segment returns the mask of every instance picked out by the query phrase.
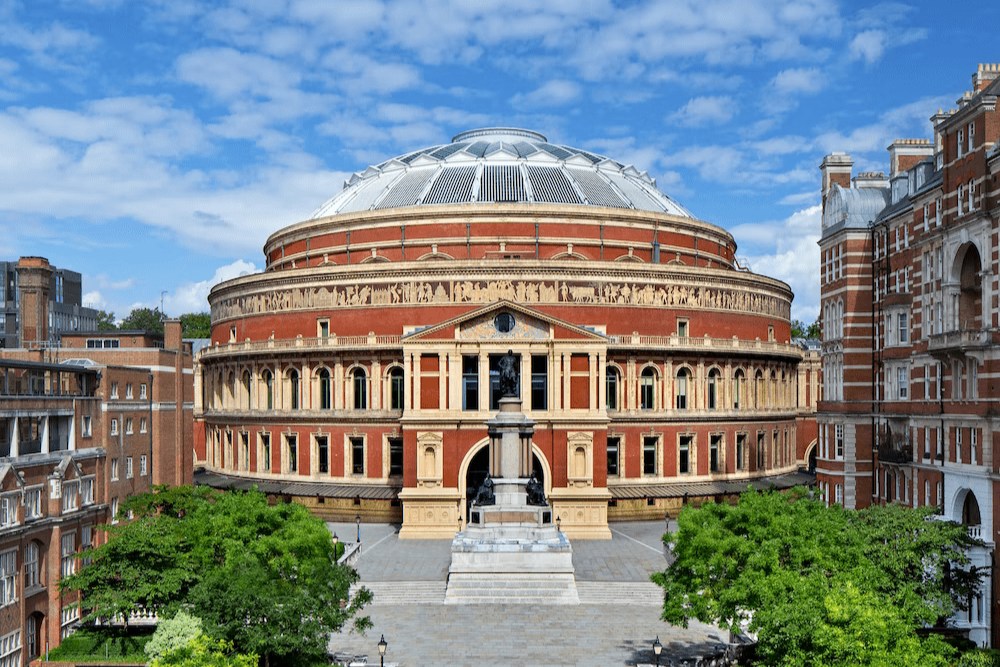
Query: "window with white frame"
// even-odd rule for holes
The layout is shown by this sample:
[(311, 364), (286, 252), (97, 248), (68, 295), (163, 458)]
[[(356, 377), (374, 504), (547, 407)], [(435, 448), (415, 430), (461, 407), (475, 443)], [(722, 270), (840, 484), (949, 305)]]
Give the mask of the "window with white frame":
[[(81, 554), (89, 552), (93, 547), (93, 526), (85, 525), (80, 527), (81, 533), (80, 548)], [(92, 561), (91, 557), (81, 557), (81, 561), (84, 566), (89, 565)]]
[(844, 501), (843, 485), (839, 483), (835, 485), (835, 502), (839, 505), (843, 505)]
[(844, 455), (844, 424), (835, 424), (835, 458), (842, 459)]
[(125, 433), (130, 435), (133, 434), (133, 417), (125, 417)]
[(147, 419), (144, 417), (140, 418), (139, 432), (142, 433), (146, 433), (147, 431)]
[(930, 207), (928, 202), (923, 205), (923, 230), (925, 233), (929, 231), (929, 227)]
[(13, 492), (0, 495), (0, 526), (6, 527), (18, 524), (17, 507), (19, 503), (20, 495), (18, 492)]
[(39, 543), (34, 540), (25, 545), (24, 570), (25, 571), (24, 582), (24, 588), (27, 590), (41, 585), (40, 574), (40, 554)]
[(147, 383), (140, 383), (139, 388), (140, 386), (139, 397), (141, 399), (147, 399)]
[(909, 379), (908, 368), (904, 365), (896, 367), (896, 394), (898, 399), (903, 400), (908, 398)]
[(975, 127), (974, 122), (969, 122), (967, 126), (967, 151), (970, 152), (974, 150), (975, 131)]
[(965, 189), (966, 188), (965, 184), (959, 184), (957, 193), (956, 204), (956, 214), (959, 216), (963, 215), (963, 206), (964, 200), (966, 196)]
[(955, 428), (956, 457), (956, 462), (961, 464), (962, 460), (963, 434), (963, 428), (959, 426)]
[(70, 512), (77, 510), (79, 506), (79, 501), (80, 483), (77, 479), (76, 481), (64, 481), (62, 487), (61, 508), (63, 513)]
[(92, 476), (80, 478), (80, 502), (82, 506), (87, 506), (94, 503), (94, 496), (95, 478)]
[(963, 128), (959, 128), (957, 132), (956, 149), (957, 147), (957, 157), (962, 157), (964, 153), (965, 149), (965, 132)]
[(119, 398), (118, 382), (112, 382), (110, 389), (110, 398), (115, 399)]
[(125, 470), (126, 479), (132, 479), (134, 475), (133, 464), (133, 456), (128, 456), (125, 460), (126, 465)]
[(60, 616), (61, 624), (61, 628), (60, 635), (63, 640), (74, 631), (76, 624), (80, 617), (79, 604), (73, 603), (62, 608)]
[(118, 523), (119, 503), (119, 499), (116, 497), (111, 499), (110, 507), (111, 523), (114, 524)]
[(126, 383), (125, 399), (129, 400), (133, 399), (133, 387), (132, 383)]
[(16, 601), (17, 597), (17, 567), (16, 562), (17, 550), (13, 549), (0, 553), (0, 606), (5, 606)]
[(0, 667), (18, 667), (22, 664), (21, 655), (21, 630), (16, 630), (0, 638)]
[(76, 538), (75, 531), (61, 535), (61, 566), (60, 570), (62, 579), (75, 573), (75, 566)]
[(37, 519), (42, 517), (42, 486), (28, 488), (25, 492), (25, 520)]
[(148, 462), (147, 455), (140, 455), (140, 459), (139, 474), (141, 476), (146, 476), (148, 471)]
[(112, 481), (117, 481), (119, 478), (119, 458), (111, 458), (111, 468), (110, 477)]
[(119, 431), (119, 424), (117, 418), (112, 418), (110, 422), (110, 435), (118, 435)]
[(92, 437), (92, 419), (90, 415), (82, 415), (81, 418), (81, 437)]

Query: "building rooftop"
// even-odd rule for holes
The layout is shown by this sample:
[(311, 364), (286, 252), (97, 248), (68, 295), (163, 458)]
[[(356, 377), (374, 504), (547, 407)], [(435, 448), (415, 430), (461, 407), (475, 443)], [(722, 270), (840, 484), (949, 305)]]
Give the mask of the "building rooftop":
[(460, 133), (448, 144), (432, 146), (393, 158), (354, 174), (346, 181), (342, 190), (313, 213), (311, 220), (343, 213), (423, 205), (486, 203), (557, 203), (643, 210), (693, 218), (686, 209), (656, 187), (655, 181), (646, 172), (607, 157), (577, 148), (549, 143), (546, 137), (536, 132), (515, 128), (484, 128)]

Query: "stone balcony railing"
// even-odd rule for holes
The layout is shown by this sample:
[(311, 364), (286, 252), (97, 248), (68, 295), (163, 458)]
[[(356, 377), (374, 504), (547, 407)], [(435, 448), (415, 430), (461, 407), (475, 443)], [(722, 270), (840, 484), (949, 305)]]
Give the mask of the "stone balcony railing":
[(731, 338), (701, 337), (687, 337), (675, 335), (659, 336), (634, 333), (630, 335), (608, 335), (608, 348), (645, 349), (674, 349), (682, 351), (734, 351), (743, 353), (777, 355), (800, 358), (803, 353), (801, 348), (791, 344), (768, 341), (741, 339), (735, 336)]
[(991, 333), (989, 329), (975, 330), (964, 329), (928, 336), (928, 351), (946, 351), (953, 350), (957, 351), (987, 347), (991, 341)]
[(903, 464), (912, 462), (913, 456), (912, 446), (908, 443), (900, 446), (894, 446), (890, 444), (880, 444), (878, 448), (878, 453), (879, 461), (883, 463), (901, 463)]
[(203, 349), (200, 353), (200, 358), (204, 359), (261, 352), (284, 352), (288, 351), (305, 352), (328, 350), (371, 349), (392, 349), (401, 347), (401, 335), (377, 335), (370, 333), (369, 335), (343, 336), (332, 335), (324, 337), (307, 338), (299, 336), (293, 339), (271, 339), (260, 341), (231, 342), (226, 344), (217, 344)]

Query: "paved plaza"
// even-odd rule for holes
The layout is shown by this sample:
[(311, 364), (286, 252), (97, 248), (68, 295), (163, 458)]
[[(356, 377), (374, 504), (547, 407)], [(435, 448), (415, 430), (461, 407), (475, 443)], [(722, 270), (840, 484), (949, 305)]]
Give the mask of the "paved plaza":
[[(370, 664), (378, 664), (377, 643), (383, 633), (389, 646), (385, 663), (409, 667), (440, 665), (615, 665), (653, 664), (652, 641), (658, 636), (663, 645), (662, 665), (701, 653), (723, 641), (724, 634), (713, 627), (693, 622), (687, 630), (669, 625), (659, 619), (662, 597), (659, 590), (649, 582), (649, 575), (667, 566), (660, 538), (665, 529), (664, 522), (611, 523), (612, 541), (573, 541), (574, 561), (581, 605), (445, 605), (443, 601), (450, 556), (450, 540), (398, 540), (398, 526), (386, 524), (361, 524), (362, 555), (356, 564), (362, 583), (375, 593), (375, 602), (366, 609), (374, 625), (365, 635), (346, 632), (335, 635), (330, 642), (332, 651), (367, 656)], [(346, 523), (328, 524), (343, 541), (355, 542), (357, 526)]]

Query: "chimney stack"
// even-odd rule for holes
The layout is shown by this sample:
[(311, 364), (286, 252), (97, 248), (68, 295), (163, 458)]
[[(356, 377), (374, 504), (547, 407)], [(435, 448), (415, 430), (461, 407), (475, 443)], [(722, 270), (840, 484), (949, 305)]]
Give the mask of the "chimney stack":
[(18, 333), (21, 347), (28, 349), (39, 349), (47, 346), (49, 339), (48, 327), (50, 288), (53, 273), (53, 269), (46, 258), (29, 256), (20, 258), (16, 268), (18, 280), (19, 316)]
[(820, 167), (822, 175), (822, 201), (824, 211), (829, 191), (834, 184), (839, 185), (844, 188), (849, 188), (851, 184), (851, 177), (853, 161), (847, 153), (834, 152), (824, 157)]
[(979, 63), (976, 73), (972, 74), (972, 83), (973, 93), (978, 93), (985, 89), (989, 84), (1000, 76), (1000, 64), (996, 63)]
[(933, 156), (934, 146), (930, 140), (922, 139), (896, 139), (888, 148), (890, 159), (890, 178), (908, 170), (926, 158)]

